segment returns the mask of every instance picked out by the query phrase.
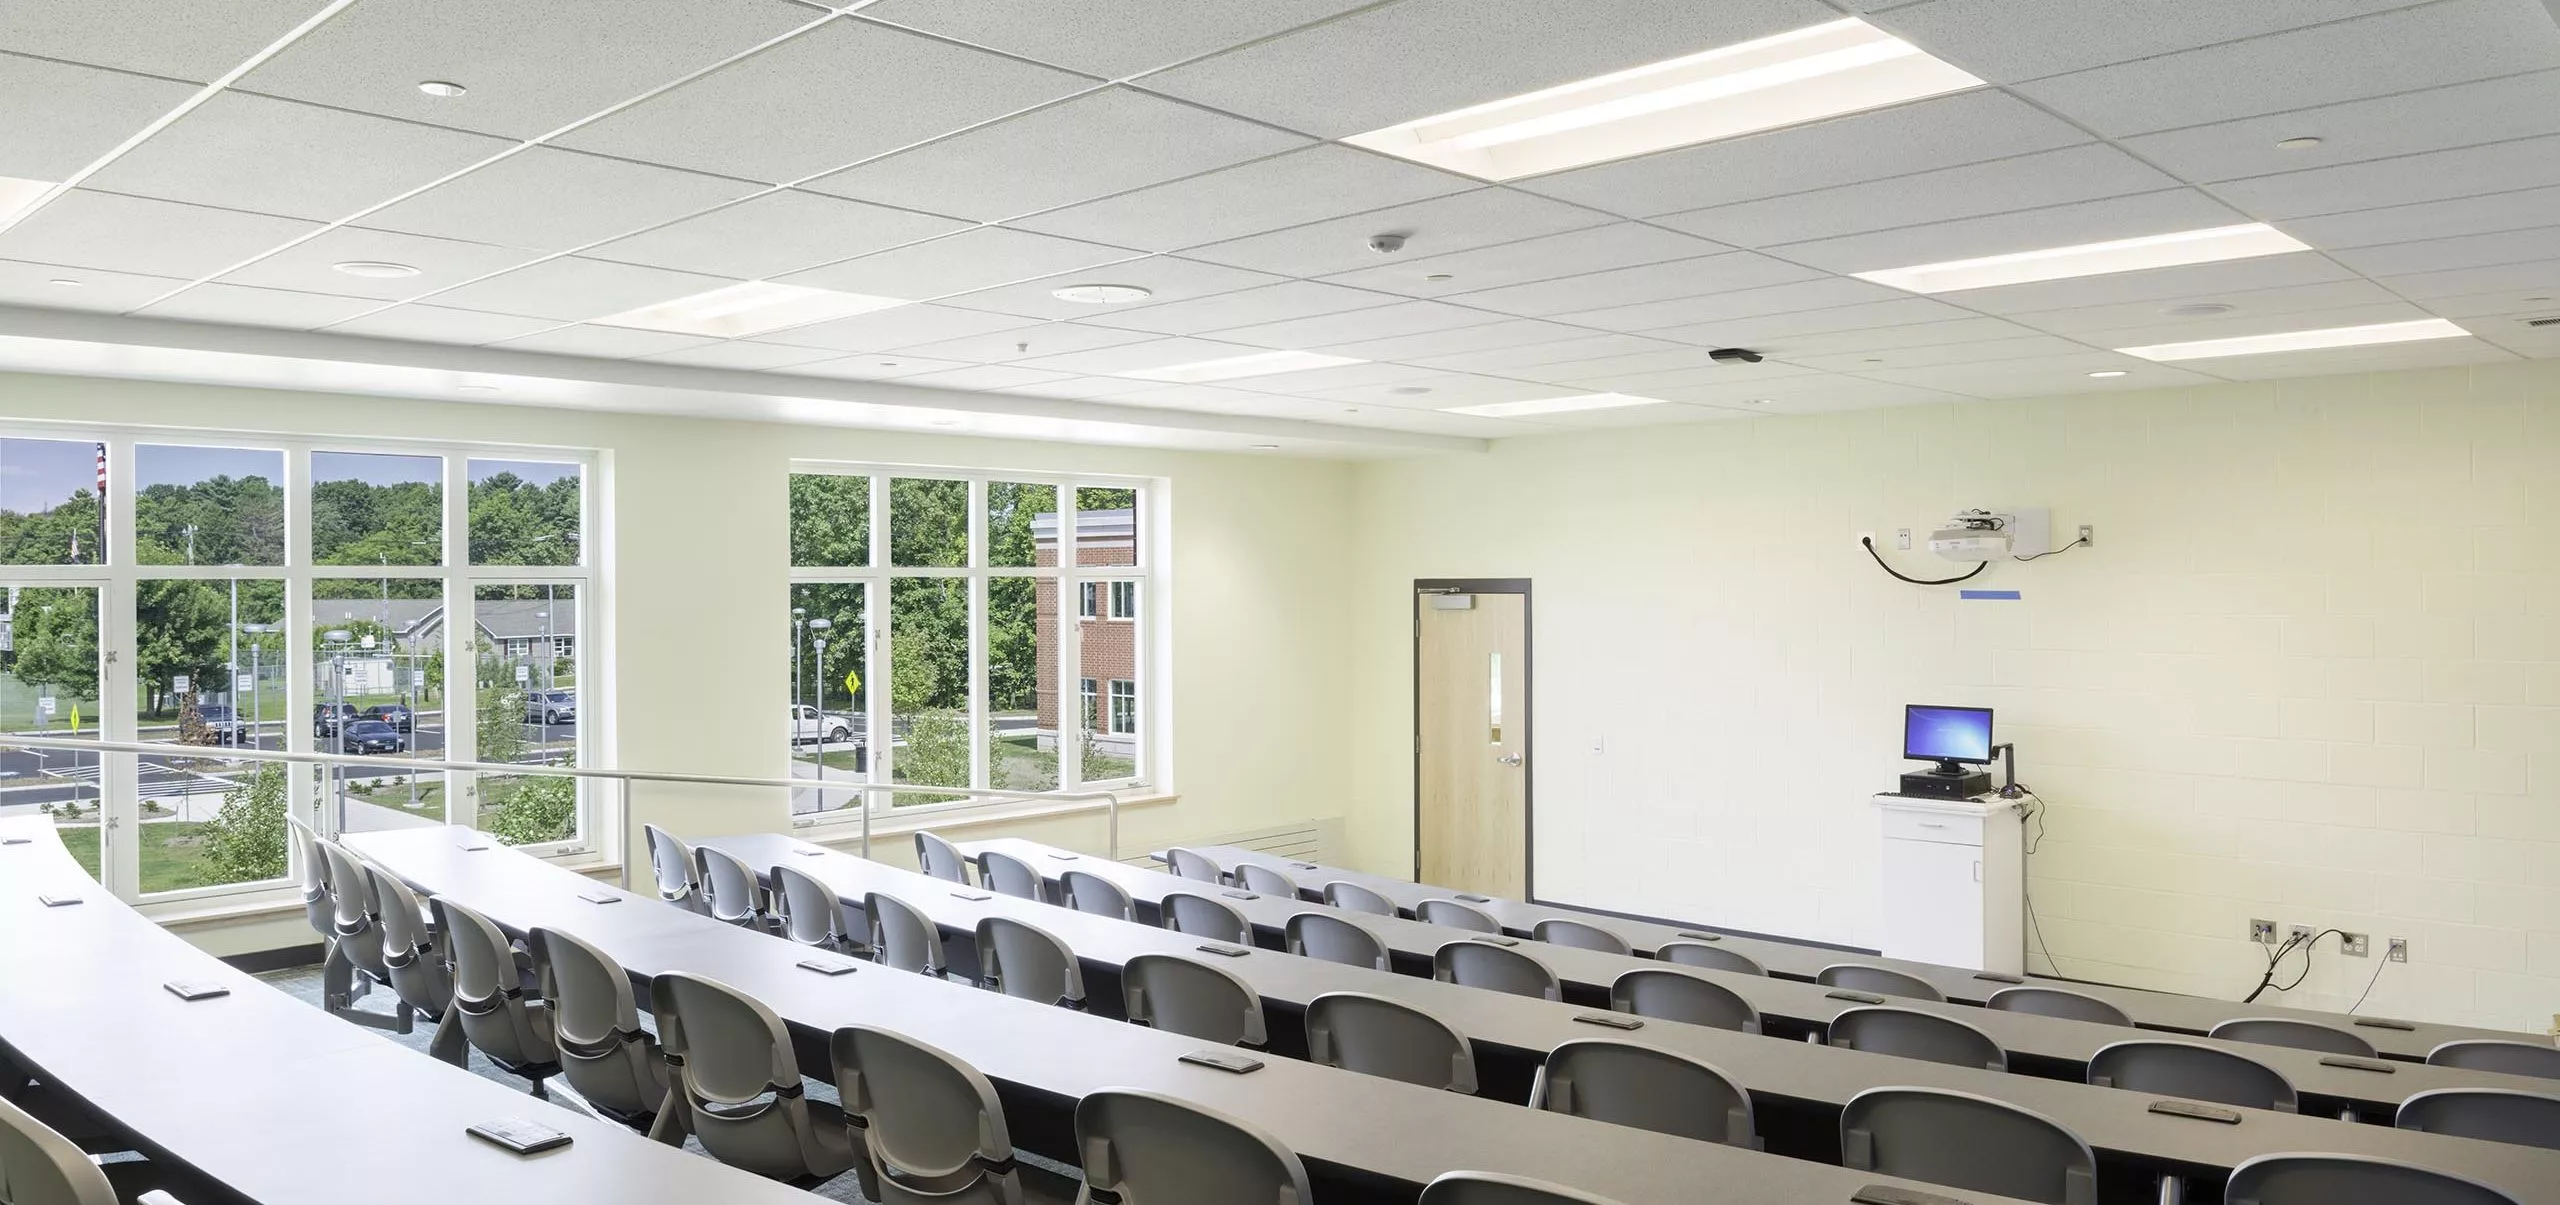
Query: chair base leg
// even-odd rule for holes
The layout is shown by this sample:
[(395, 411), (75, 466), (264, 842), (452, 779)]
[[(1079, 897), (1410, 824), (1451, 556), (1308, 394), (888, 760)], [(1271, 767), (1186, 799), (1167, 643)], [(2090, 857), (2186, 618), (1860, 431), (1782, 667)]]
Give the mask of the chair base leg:
[[(338, 945), (332, 944), (324, 963), (324, 1009), (331, 1014), (361, 1026), (401, 1033), (412, 1032), (407, 1016), (369, 1012), (354, 1006), (369, 990), (371, 984), (360, 974)], [(401, 1011), (404, 1015), (408, 1011), (404, 1005)]]
[(458, 1008), (449, 1006), (440, 1017), (428, 1047), (428, 1054), (457, 1067), (467, 1067), (469, 1047), (466, 1037), (460, 1026)]
[(691, 1129), (686, 1104), (676, 1090), (670, 1088), (647, 1135), (653, 1141), (672, 1146), (682, 1146)]
[(2184, 1198), (2183, 1181), (2177, 1174), (2163, 1174), (2160, 1179), (2159, 1188), (2158, 1205), (2182, 1205)]

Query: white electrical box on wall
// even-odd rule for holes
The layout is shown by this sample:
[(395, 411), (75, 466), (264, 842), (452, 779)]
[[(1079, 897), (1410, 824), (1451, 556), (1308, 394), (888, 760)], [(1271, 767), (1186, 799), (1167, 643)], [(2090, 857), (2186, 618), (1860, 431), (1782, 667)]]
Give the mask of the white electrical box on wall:
[(2006, 557), (2032, 557), (2051, 551), (2050, 512), (2045, 508), (1997, 507), (1959, 511), (1930, 536), (1929, 550), (1947, 559), (1966, 562), (1992, 561)]

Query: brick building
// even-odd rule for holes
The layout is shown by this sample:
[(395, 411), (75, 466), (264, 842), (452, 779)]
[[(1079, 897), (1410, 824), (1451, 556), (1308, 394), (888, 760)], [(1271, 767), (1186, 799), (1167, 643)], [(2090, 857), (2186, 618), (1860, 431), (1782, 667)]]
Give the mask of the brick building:
[[(1133, 580), (1085, 581), (1079, 588), (1080, 673), (1073, 698), (1081, 700), (1098, 751), (1121, 757), (1134, 756), (1138, 724), (1140, 582)], [(1042, 747), (1053, 747), (1059, 727), (1059, 658), (1048, 654), (1059, 647), (1057, 595), (1061, 582), (1043, 578), (1037, 586), (1037, 646), (1041, 652), (1035, 690)], [(1133, 508), (1079, 511), (1076, 538), (1078, 566), (1123, 566), (1136, 564), (1136, 516)], [(1059, 564), (1058, 515), (1044, 512), (1034, 517), (1035, 565), (1051, 566)]]

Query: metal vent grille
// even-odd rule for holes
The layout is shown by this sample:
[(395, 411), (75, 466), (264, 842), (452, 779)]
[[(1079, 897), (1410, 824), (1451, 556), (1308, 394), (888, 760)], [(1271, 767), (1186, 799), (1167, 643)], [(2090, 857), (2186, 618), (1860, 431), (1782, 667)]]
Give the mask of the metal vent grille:
[(2524, 324), (2529, 327), (2539, 328), (2543, 327), (2560, 326), (2560, 316), (2546, 317), (2526, 320)]

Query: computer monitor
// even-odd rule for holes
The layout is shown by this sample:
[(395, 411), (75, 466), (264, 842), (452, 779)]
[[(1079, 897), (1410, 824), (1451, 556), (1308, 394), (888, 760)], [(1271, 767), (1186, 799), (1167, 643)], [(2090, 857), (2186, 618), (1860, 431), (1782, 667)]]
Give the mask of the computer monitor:
[(1921, 705), (1906, 705), (1905, 758), (1938, 761), (1937, 774), (1962, 775), (1961, 765), (1989, 765), (1992, 761), (1992, 709), (1985, 708)]

